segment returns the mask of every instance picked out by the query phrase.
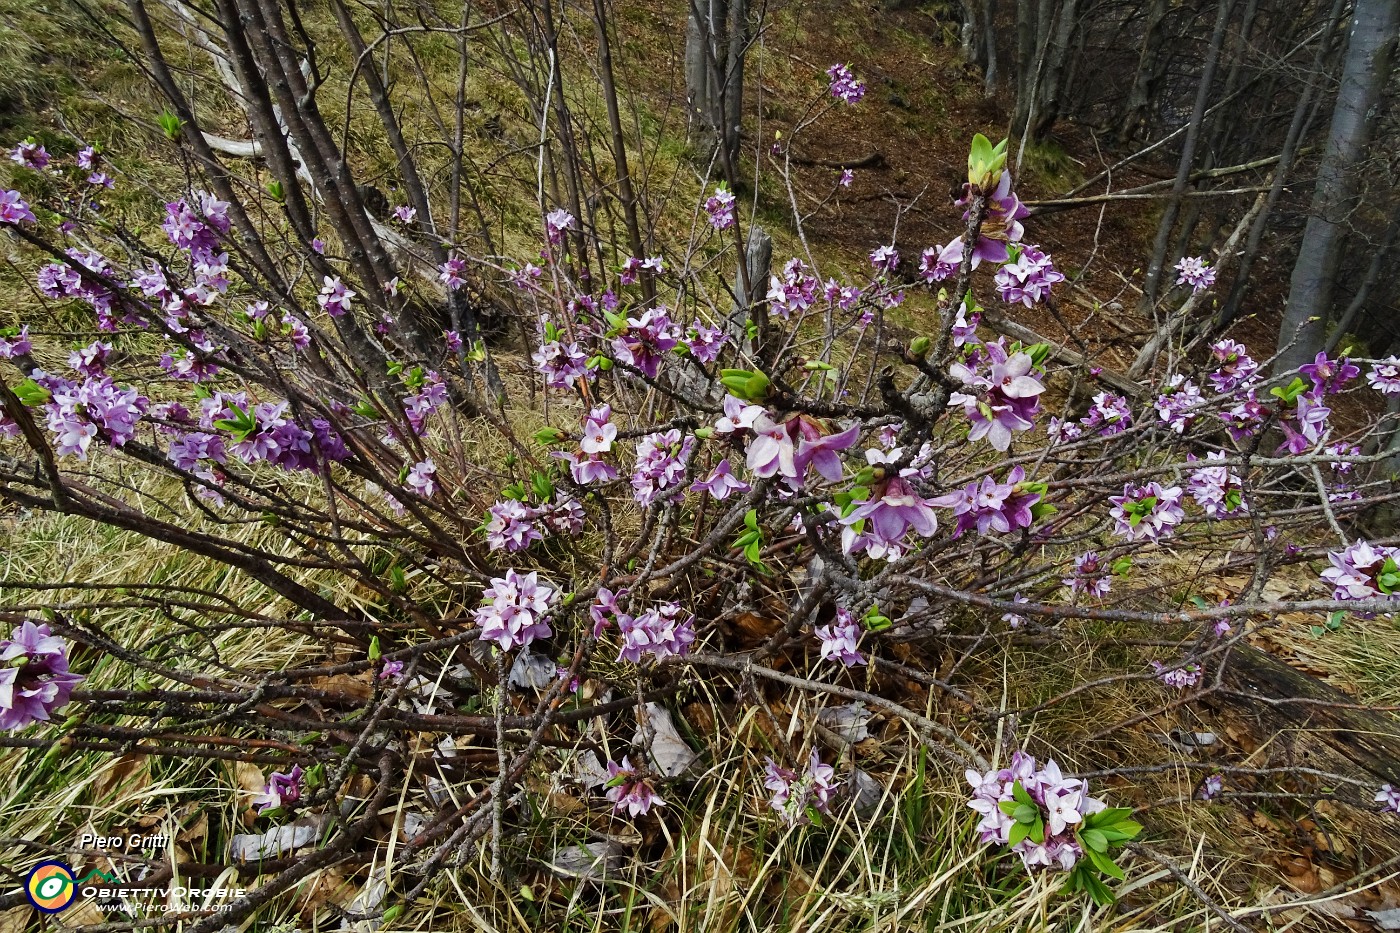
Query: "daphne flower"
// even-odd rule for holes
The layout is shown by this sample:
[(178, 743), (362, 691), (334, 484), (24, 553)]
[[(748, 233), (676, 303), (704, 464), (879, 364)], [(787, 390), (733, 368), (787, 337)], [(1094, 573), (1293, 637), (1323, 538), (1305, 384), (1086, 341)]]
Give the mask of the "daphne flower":
[(68, 671), (67, 642), (51, 633), (49, 626), (26, 621), (13, 631), (8, 639), (0, 640), (0, 731), (16, 731), (34, 722), (48, 722), (54, 712), (67, 704), (73, 690), (84, 678)]
[(1085, 431), (1096, 432), (1104, 436), (1112, 436), (1127, 430), (1131, 425), (1133, 420), (1130, 406), (1126, 398), (1109, 393), (1101, 393), (1093, 396), (1093, 403), (1088, 413), (1079, 421)]
[[(993, 192), (984, 192), (984, 218), (971, 258), (971, 264), (974, 269), (984, 260), (994, 263), (1005, 263), (1009, 257), (1009, 245), (1020, 241), (1025, 231), (1020, 221), (1029, 215), (1029, 211), (1011, 190), (1011, 176), (1009, 171), (1003, 171)], [(964, 220), (970, 220), (974, 192), (969, 184), (958, 204), (965, 208)]]
[(1237, 342), (1229, 339), (1222, 339), (1211, 346), (1212, 359), (1217, 363), (1217, 367), (1211, 374), (1209, 378), (1214, 388), (1221, 393), (1232, 392), (1253, 382), (1259, 367), (1257, 362), (1250, 357), (1245, 347)]
[(1309, 377), (1313, 384), (1313, 391), (1317, 394), (1334, 394), (1341, 391), (1346, 383), (1357, 377), (1361, 371), (1345, 357), (1338, 360), (1329, 359), (1325, 351), (1319, 351), (1313, 362), (1299, 367), (1300, 374)]
[(843, 169), (838, 180), (838, 185), (841, 187), (850, 187), (854, 179), (854, 172), (850, 169)]
[(1178, 273), (1177, 285), (1190, 285), (1194, 292), (1198, 293), (1210, 287), (1214, 284), (1216, 276), (1215, 270), (1206, 264), (1201, 257), (1184, 257), (1174, 266)]
[(405, 225), (412, 224), (416, 218), (416, 209), (408, 205), (398, 205), (393, 210), (392, 215), (395, 220)]
[(962, 362), (951, 364), (950, 374), (965, 386), (977, 390), (977, 394), (954, 392), (950, 397), (950, 404), (961, 404), (972, 425), (968, 439), (974, 441), (984, 438), (999, 452), (1008, 449), (1014, 432), (1029, 430), (1034, 426), (1033, 420), (1039, 408), (1039, 397), (1045, 390), (1044, 385), (1031, 374), (1034, 364), (1029, 354), (1021, 350), (1009, 355), (999, 342), (986, 345), (990, 367), (990, 373), (977, 372)]
[(261, 813), (271, 809), (279, 809), (288, 804), (297, 802), (302, 794), (304, 779), (303, 769), (298, 765), (294, 765), (289, 773), (274, 772), (265, 784), (263, 793), (255, 796), (252, 806)]
[(1065, 578), (1061, 581), (1075, 593), (1083, 593), (1097, 597), (1102, 597), (1108, 594), (1111, 588), (1110, 582), (1100, 562), (1100, 556), (1091, 550), (1075, 558), (1075, 571), (1073, 576)]
[(1139, 486), (1130, 482), (1125, 485), (1123, 495), (1109, 498), (1114, 507), (1109, 512), (1115, 521), (1115, 531), (1129, 541), (1150, 540), (1154, 542), (1173, 534), (1175, 528), (1185, 517), (1180, 504), (1183, 492), (1179, 486), (1163, 487), (1158, 481)]
[(980, 484), (974, 481), (958, 491), (931, 500), (933, 505), (952, 509), (958, 520), (954, 534), (955, 538), (974, 528), (981, 536), (994, 532), (1004, 534), (1016, 529), (1029, 527), (1033, 519), (1031, 507), (1042, 498), (1038, 493), (1026, 491), (1021, 487), (1026, 475), (1023, 467), (1017, 466), (1009, 473), (1007, 483), (999, 483), (991, 476), (985, 477)]
[(999, 297), (1008, 304), (1020, 302), (1027, 307), (1032, 307), (1050, 295), (1052, 285), (1065, 281), (1064, 275), (1053, 268), (1050, 257), (1035, 246), (1025, 246), (1014, 262), (1003, 264), (994, 277)]
[(1167, 390), (1159, 395), (1155, 406), (1160, 419), (1178, 434), (1182, 434), (1193, 422), (1203, 401), (1199, 388), (1189, 379), (1181, 374), (1175, 374), (1170, 379)]
[(691, 336), (683, 341), (693, 356), (701, 363), (712, 363), (719, 357), (729, 338), (720, 327), (708, 327), (697, 319), (691, 326)]
[(23, 199), (19, 192), (14, 190), (2, 190), (0, 194), (0, 223), (12, 225), (17, 225), (21, 223), (35, 223), (36, 219), (29, 206)]
[(620, 362), (634, 367), (648, 378), (656, 378), (662, 362), (679, 341), (680, 329), (668, 316), (664, 307), (649, 308), (638, 318), (627, 318), (625, 329), (614, 338), (612, 345), (614, 357)]
[(678, 428), (646, 435), (637, 444), (637, 465), (631, 477), (635, 500), (645, 507), (675, 492), (684, 478), (685, 470), (696, 441), (694, 435), (682, 435)]
[(437, 484), (435, 478), (435, 466), (432, 460), (428, 459), (414, 464), (408, 471), (405, 483), (406, 486), (425, 498), (431, 498), (437, 490)]
[(1358, 540), (1340, 552), (1329, 552), (1328, 559), (1332, 565), (1321, 573), (1322, 579), (1334, 586), (1333, 600), (1365, 600), (1394, 597), (1395, 591), (1400, 582), (1400, 570), (1395, 566), (1400, 558), (1400, 549), (1383, 546), (1374, 546), (1363, 540)]
[(36, 171), (41, 171), (49, 164), (50, 156), (43, 145), (31, 140), (20, 142), (10, 154), (11, 161), (23, 167)]
[(856, 80), (849, 67), (844, 64), (834, 64), (827, 69), (827, 74), (830, 79), (830, 92), (833, 97), (844, 102), (849, 105), (854, 105), (862, 99), (866, 90), (864, 83)]
[(504, 577), (491, 579), (492, 585), (483, 592), (483, 605), (473, 611), (475, 620), (480, 627), (480, 641), (497, 641), (502, 651), (528, 645), (537, 639), (550, 637), (552, 632), (547, 619), (556, 590), (539, 581), (537, 573), (520, 574), (510, 568)]
[(724, 415), (714, 424), (714, 430), (717, 435), (726, 436), (742, 431), (754, 431), (757, 420), (762, 416), (766, 416), (766, 411), (762, 406), (749, 404), (731, 395), (727, 395), (722, 403)]
[(323, 286), (317, 298), (319, 306), (333, 317), (338, 317), (348, 312), (351, 307), (351, 301), (357, 293), (345, 287), (339, 277), (325, 276)]
[(1195, 686), (1200, 682), (1202, 672), (1198, 664), (1190, 663), (1170, 668), (1158, 661), (1152, 661), (1151, 665), (1159, 680), (1167, 686), (1179, 689), (1184, 689)]
[(29, 338), (29, 329), (26, 324), (17, 333), (7, 337), (0, 333), (0, 359), (10, 359), (30, 353), (32, 349), (32, 344)]
[(1218, 774), (1212, 774), (1205, 778), (1198, 792), (1198, 797), (1202, 800), (1211, 800), (1218, 796), (1223, 790), (1223, 777)]
[(937, 528), (937, 518), (931, 503), (918, 495), (905, 476), (887, 477), (873, 488), (870, 499), (858, 505), (839, 521), (851, 532), (850, 536), (843, 535), (843, 547), (849, 554), (861, 546), (871, 558), (887, 557), (893, 559), (907, 548), (905, 537), (910, 530), (925, 538), (933, 536)]
[(1400, 395), (1400, 357), (1391, 356), (1375, 363), (1366, 376), (1367, 382), (1377, 391), (1387, 396)]
[[(1247, 514), (1248, 508), (1241, 491), (1241, 478), (1228, 467), (1221, 465), (1201, 467), (1191, 474), (1187, 488), (1196, 502), (1209, 518), (1221, 518)], [(1207, 454), (1207, 462), (1226, 460), (1226, 454), (1222, 451), (1212, 451)]]
[(547, 341), (532, 353), (532, 359), (538, 372), (545, 376), (547, 387), (569, 389), (580, 380), (588, 380), (592, 374), (587, 357), (576, 343), (565, 343), (561, 341)]
[(518, 500), (507, 499), (494, 503), (488, 510), (488, 521), (485, 527), (488, 549), (493, 550), (504, 550), (510, 553), (522, 550), (543, 537), (534, 522), (538, 516), (537, 512)]
[(665, 806), (665, 801), (660, 798), (649, 784), (636, 773), (628, 757), (624, 756), (621, 765), (612, 761), (607, 762), (608, 782), (607, 799), (614, 803), (614, 810), (620, 813), (625, 811), (630, 816), (634, 818), (648, 813), (652, 807)]
[(1375, 801), (1382, 804), (1382, 810), (1394, 813), (1400, 814), (1400, 792), (1387, 783), (1381, 786), (1375, 797)]
[(691, 487), (691, 491), (701, 491), (706, 492), (718, 500), (726, 500), (731, 493), (742, 493), (751, 490), (751, 485), (739, 479), (732, 474), (729, 461), (726, 457), (717, 465), (705, 479), (694, 482)]
[(838, 785), (832, 767), (822, 763), (817, 752), (813, 749), (806, 771), (800, 775), (795, 771), (779, 766), (770, 758), (766, 758), (764, 786), (772, 793), (770, 805), (790, 827), (810, 822), (809, 809), (828, 814)]
[[(1018, 628), (1026, 622), (1025, 617), (1016, 612), (1006, 612), (1000, 619), (1013, 628)], [(1020, 604), (1024, 604), (1029, 603), (1029, 599), (1018, 592), (1013, 597), (1013, 603)]]
[(466, 283), (465, 275), (467, 263), (465, 259), (453, 256), (449, 258), (439, 266), (439, 280), (451, 291), (455, 291), (463, 287)]
[(955, 238), (945, 246), (930, 247), (922, 251), (919, 270), (921, 277), (927, 282), (941, 281), (955, 274), (960, 267), (963, 257), (963, 242), (961, 238)]
[(626, 615), (618, 615), (617, 619), (623, 646), (617, 660), (641, 663), (643, 653), (650, 653), (657, 661), (674, 656), (684, 656), (696, 638), (693, 616), (686, 614), (680, 605), (674, 602), (666, 602), (633, 618)]
[(862, 632), (861, 627), (846, 609), (837, 607), (835, 619), (829, 625), (816, 627), (814, 631), (821, 642), (820, 652), (822, 660), (837, 661), (847, 667), (862, 665), (867, 663), (857, 648)]
[(885, 274), (894, 272), (899, 263), (899, 253), (891, 246), (882, 245), (870, 253), (869, 259), (872, 266), (877, 274)]
[(704, 203), (704, 209), (708, 215), (713, 228), (718, 231), (723, 231), (735, 226), (735, 196), (729, 191), (722, 187), (717, 187), (714, 192)]
[(575, 228), (576, 218), (566, 210), (560, 208), (549, 212), (546, 216), (546, 231), (549, 244), (557, 246), (562, 242), (566, 232)]
[(603, 453), (610, 451), (617, 436), (617, 427), (610, 422), (611, 407), (606, 404), (590, 411), (583, 423), (582, 435), (580, 446), (584, 453), (591, 455)]

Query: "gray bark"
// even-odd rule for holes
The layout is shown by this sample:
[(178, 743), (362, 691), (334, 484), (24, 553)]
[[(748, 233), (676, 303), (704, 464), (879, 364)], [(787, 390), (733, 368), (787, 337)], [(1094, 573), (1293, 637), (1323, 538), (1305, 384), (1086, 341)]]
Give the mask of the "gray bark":
[(1360, 170), (1370, 136), (1374, 113), (1389, 74), (1400, 20), (1400, 4), (1394, 0), (1357, 0), (1353, 15), (1352, 28), (1327, 145), (1319, 170), (1308, 220), (1290, 282), (1290, 291), (1279, 334), (1281, 353), (1275, 369), (1282, 372), (1298, 367), (1322, 349), (1350, 215), (1356, 205)]
[(737, 164), (742, 116), (744, 65), (750, 32), (748, 0), (692, 0), (686, 30), (685, 73), (692, 119), (699, 125), (705, 147), (723, 146), (726, 161)]

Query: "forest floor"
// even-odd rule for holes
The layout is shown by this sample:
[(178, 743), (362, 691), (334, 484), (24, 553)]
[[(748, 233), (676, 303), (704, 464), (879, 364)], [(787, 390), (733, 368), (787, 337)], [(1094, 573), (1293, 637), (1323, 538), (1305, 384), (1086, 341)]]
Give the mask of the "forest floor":
[[(1366, 912), (1400, 909), (1400, 884), (1378, 879), (1357, 896), (1332, 897), (1327, 890), (1396, 844), (1396, 830), (1359, 807), (1287, 805), (1264, 799), (1208, 804), (1191, 800), (1201, 775), (1191, 756), (1255, 767), (1291, 765), (1337, 749), (1309, 744), (1298, 727), (1215, 700), (1194, 709), (1164, 707), (1155, 684), (1134, 683), (1096, 693), (1025, 724), (1042, 755), (1070, 747), (1133, 708), (1156, 712), (1064, 764), (1082, 771), (1173, 754), (1185, 762), (1179, 769), (1107, 785), (1116, 802), (1148, 808), (1149, 837), (1171, 864), (1134, 857), (1117, 908), (1101, 909), (1056, 894), (1054, 879), (1029, 879), (1009, 857), (995, 860), (974, 842), (962, 776), (931, 762), (900, 724), (874, 717), (853, 749), (885, 789), (874, 818), (842, 818), (825, 833), (808, 837), (751, 829), (764, 802), (744, 781), (710, 780), (704, 792), (673, 800), (667, 819), (638, 835), (602, 825), (538, 777), (546, 804), (519, 825), (511, 844), (523, 867), (497, 883), (477, 863), (464, 866), (386, 930), (755, 930), (1224, 930), (1218, 918), (1177, 881), (1183, 875), (1226, 909), (1275, 908), (1304, 894), (1316, 900), (1248, 919), (1250, 929), (1375, 930)], [(833, 273), (858, 270), (895, 227), (905, 264), (958, 232), (960, 212), (950, 203), (972, 133), (1006, 136), (1006, 111), (960, 63), (952, 22), (934, 15), (940, 4), (905, 10), (821, 0), (774, 4), (750, 77), (747, 151), (763, 150), (782, 133), (810, 253)], [(8, 753), (0, 757), (0, 836), (60, 841), (54, 834), (178, 821), (183, 857), (216, 862), (234, 833), (249, 831), (246, 795), (260, 788), (262, 774), (199, 763)], [(1141, 267), (1156, 225), (1157, 211), (1132, 201), (1029, 220), (1027, 238), (1049, 250), (1072, 281), (1060, 302), (1060, 315), (1017, 310), (1015, 319), (1056, 343), (1085, 343), (1096, 363), (1124, 372), (1154, 323), (1135, 311)], [(5, 115), (14, 135), (65, 125), (104, 130), (113, 152), (146, 136), (104, 110), (103, 100), (140, 113), (150, 103), (133, 69), (112, 51), (72, 46), (44, 10), (0, 0), (0, 36), (38, 34), (38, 42), (0, 45), (0, 94), (50, 105)], [(0, 581), (150, 579), (214, 588), (246, 584), (175, 549), (61, 516), (0, 513)], [(1318, 634), (1319, 619), (1283, 618), (1257, 645), (1359, 702), (1400, 707), (1400, 662), (1393, 621), (1349, 619), (1342, 630)], [(680, 3), (620, 2), (620, 76), (656, 120), (655, 165), (693, 176), (674, 117), (682, 111)], [(801, 699), (773, 690), (764, 695), (770, 717), (732, 717), (731, 702), (698, 689), (677, 711), (683, 732), (715, 778), (742, 772), (748, 742), (770, 722), (800, 725), (816, 716)], [(1069, 660), (1050, 662), (1036, 645), (1008, 645), (998, 657), (980, 657), (961, 671), (1025, 706), (1122, 659), (1074, 660), (1074, 645), (1104, 634), (1088, 627), (1057, 636)], [(1115, 160), (1086, 128), (1061, 124), (1048, 142), (1027, 150), (1017, 189), (1027, 201), (1060, 195)], [(338, 928), (335, 911), (372, 887), (371, 867), (314, 874), (294, 896), (259, 914), (250, 930)], [(585, 839), (632, 854), (606, 883), (580, 882), (549, 869), (552, 856)], [(847, 61), (870, 88), (861, 107), (839, 109), (794, 137), (793, 128), (824, 91), (823, 70)], [(1283, 287), (1260, 287), (1232, 336), (1268, 357)], [(775, 237), (775, 264), (801, 251), (785, 189), (763, 183), (758, 216)], [(285, 644), (228, 642), (228, 664), (308, 656), (314, 648), (291, 637)], [(941, 671), (953, 665), (954, 652), (934, 645), (895, 645), (895, 656)], [(857, 169), (850, 189), (836, 189), (837, 170), (809, 160), (859, 160), (877, 152), (879, 165)], [(1115, 189), (1157, 179), (1172, 167), (1150, 163), (1114, 174)], [(149, 152), (130, 160), (126, 170), (178, 177), (179, 167)], [(512, 114), (487, 79), (474, 121)], [(36, 930), (27, 907), (0, 910), (0, 933)], [(160, 632), (165, 620), (134, 613), (106, 623), (131, 632)], [(1303, 565), (1282, 573), (1279, 594), (1307, 590), (1317, 573)], [(6, 316), (25, 301), (12, 267), (0, 274)], [(1176, 740), (1185, 733), (1210, 733), (1211, 752), (1183, 750)], [(908, 703), (930, 698), (911, 680), (894, 686)], [(0, 606), (33, 599), (0, 582)], [(918, 329), (921, 298), (911, 300), (905, 325)], [(1159, 599), (1148, 581), (1125, 600)], [(1231, 582), (1225, 577), (1201, 581), (1199, 596)], [(68, 915), (65, 926), (103, 919)], [(381, 156), (358, 155), (370, 169)]]

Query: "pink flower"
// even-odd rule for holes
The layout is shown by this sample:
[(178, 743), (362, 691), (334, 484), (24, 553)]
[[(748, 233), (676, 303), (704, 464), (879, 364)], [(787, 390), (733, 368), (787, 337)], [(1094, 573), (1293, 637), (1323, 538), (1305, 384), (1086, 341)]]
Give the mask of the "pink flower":
[(608, 782), (607, 799), (613, 802), (615, 812), (626, 812), (633, 818), (647, 814), (652, 807), (665, 806), (665, 801), (658, 796), (648, 782), (637, 775), (628, 757), (624, 756), (621, 765), (612, 761), (607, 762)]
[(1191, 286), (1194, 292), (1198, 293), (1212, 286), (1215, 282), (1216, 274), (1215, 270), (1207, 265), (1201, 257), (1184, 257), (1174, 266), (1179, 274), (1177, 281), (1178, 285), (1186, 284)]
[(563, 240), (565, 232), (575, 229), (576, 221), (574, 216), (566, 210), (559, 208), (548, 213), (546, 217), (546, 230), (548, 241), (553, 245), (558, 246)]
[(0, 223), (15, 225), (22, 223), (35, 223), (36, 219), (29, 206), (23, 199), (19, 192), (14, 190), (0, 191)]
[(867, 664), (864, 658), (857, 649), (862, 634), (862, 628), (845, 608), (837, 607), (836, 618), (829, 625), (816, 627), (814, 632), (821, 641), (820, 653), (823, 660), (837, 661), (848, 667)]
[(1046, 389), (1031, 373), (1035, 364), (1029, 354), (1021, 350), (1009, 355), (999, 342), (985, 345), (991, 365), (989, 373), (979, 372), (961, 362), (951, 364), (949, 373), (965, 386), (976, 390), (976, 394), (955, 391), (950, 397), (950, 404), (961, 404), (972, 425), (968, 439), (974, 441), (984, 438), (998, 451), (1008, 450), (1014, 432), (1029, 430), (1039, 409), (1039, 397)]
[(657, 661), (674, 656), (684, 656), (696, 638), (692, 616), (685, 614), (681, 606), (674, 602), (666, 602), (633, 618), (626, 615), (618, 615), (618, 624), (623, 643), (617, 660), (641, 663), (642, 653), (650, 653)]
[(712, 226), (717, 231), (723, 231), (735, 226), (735, 196), (724, 187), (717, 187), (714, 192), (704, 203), (704, 209), (708, 215)]
[(491, 579), (492, 585), (483, 592), (483, 605), (473, 611), (475, 620), (480, 627), (480, 641), (497, 641), (502, 651), (526, 646), (537, 639), (550, 637), (553, 633), (547, 621), (551, 600), (556, 592), (552, 587), (539, 582), (536, 571), (522, 575), (510, 568), (504, 577)]
[(1109, 511), (1115, 522), (1115, 531), (1129, 541), (1149, 540), (1154, 542), (1173, 535), (1175, 527), (1185, 518), (1181, 504), (1183, 491), (1179, 486), (1163, 487), (1158, 481), (1139, 486), (1130, 482), (1125, 485), (1123, 495), (1109, 498), (1114, 507)]
[(728, 459), (724, 458), (705, 479), (694, 482), (691, 487), (691, 491), (703, 491), (708, 493), (716, 499), (725, 501), (731, 493), (740, 493), (749, 491), (752, 487), (747, 483), (733, 476)]
[(340, 317), (349, 311), (351, 307), (351, 301), (357, 293), (346, 287), (338, 277), (325, 276), (323, 286), (317, 298), (319, 306), (333, 317)]
[(834, 64), (827, 69), (827, 74), (830, 79), (830, 92), (833, 97), (844, 102), (849, 105), (854, 105), (862, 99), (866, 91), (864, 83), (856, 80), (849, 67), (844, 64)]
[(0, 641), (0, 672), (0, 730), (16, 731), (34, 722), (49, 722), (52, 713), (67, 704), (74, 687), (85, 678), (68, 671), (68, 645), (62, 638), (52, 635), (49, 626), (26, 621), (13, 631), (8, 639)]
[(1387, 396), (1400, 395), (1400, 357), (1391, 356), (1375, 363), (1366, 377), (1368, 383), (1377, 391)]

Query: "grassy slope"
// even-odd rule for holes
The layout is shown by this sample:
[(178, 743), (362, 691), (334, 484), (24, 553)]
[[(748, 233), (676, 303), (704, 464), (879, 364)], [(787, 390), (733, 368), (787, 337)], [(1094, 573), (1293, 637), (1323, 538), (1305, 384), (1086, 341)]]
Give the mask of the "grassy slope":
[[(859, 750), (859, 761), (888, 788), (875, 816), (863, 822), (847, 816), (823, 829), (785, 834), (763, 817), (762, 791), (752, 779), (756, 750), (773, 744), (773, 734), (811, 720), (810, 702), (776, 694), (735, 721), (726, 698), (698, 691), (682, 710), (709, 771), (692, 789), (675, 788), (665, 822), (648, 825), (642, 839), (562, 795), (552, 795), (511, 843), (522, 870), (494, 889), (479, 865), (467, 865), (435, 887), (435, 898), (394, 923), (395, 929), (665, 929), (672, 920), (683, 930), (934, 929), (1148, 928), (1203, 925), (1202, 910), (1150, 863), (1136, 866), (1118, 916), (1054, 897), (1049, 881), (1029, 882), (1009, 858), (993, 862), (974, 844), (959, 777), (924, 759), (914, 738), (887, 722)], [(820, 70), (831, 61), (849, 60), (872, 87), (866, 107), (838, 111), (793, 145), (798, 155), (863, 155), (869, 145), (884, 153), (889, 168), (858, 172), (856, 185), (810, 219), (807, 241), (824, 271), (856, 270), (871, 247), (886, 241), (898, 202), (918, 201), (899, 221), (906, 254), (949, 237), (956, 219), (945, 198), (971, 132), (997, 133), (999, 118), (941, 42), (946, 31), (924, 12), (891, 15), (831, 2), (776, 6), (752, 77), (753, 135), (765, 141), (787, 130), (821, 89)], [(88, 825), (107, 831), (151, 816), (184, 829), (183, 855), (215, 861), (247, 818), (242, 796), (258, 779), (237, 769), (177, 761), (121, 762), (36, 750), (0, 758), (0, 834), (64, 845)], [(27, 105), (52, 94), (58, 111), (19, 113), (10, 133), (39, 131), (60, 113), (70, 124), (101, 134), (119, 154), (140, 137), (43, 62), (51, 56), (81, 62), (76, 74), (105, 96), (140, 113), (151, 109), (130, 68), (66, 41), (76, 34), (34, 8), (3, 0), (3, 26), (32, 40), (6, 44), (0, 95), (19, 88)], [(159, 545), (59, 516), (1, 515), (8, 541), (1, 580), (173, 578), (214, 588), (249, 585), (237, 576)], [(690, 198), (700, 187), (678, 122), (678, 5), (624, 4), (619, 74), (637, 90), (638, 157), (648, 160), (651, 197)], [(1153, 830), (1203, 850), (1191, 869), (1198, 882), (1225, 902), (1254, 901), (1268, 876), (1244, 870), (1246, 854), (1278, 842), (1227, 808), (1183, 806), (1155, 812)], [(1038, 230), (1068, 269), (1088, 269), (1084, 284), (1106, 299), (1124, 287), (1108, 269), (1133, 267), (1141, 219), (1109, 217), (1103, 223)], [(963, 674), (1012, 706), (1030, 705), (1090, 671), (1070, 660), (1047, 664), (1041, 651), (1018, 648)], [(1378, 672), (1377, 655), (1392, 658), (1382, 623), (1357, 624), (1321, 643), (1320, 664), (1344, 681), (1356, 676), (1367, 698), (1395, 701), (1393, 680)], [(642, 854), (605, 886), (552, 879), (538, 864), (557, 848), (594, 839), (602, 827)], [(1054, 750), (1042, 737), (1085, 735), (1110, 711), (1155, 702), (1152, 688), (1127, 685), (1020, 723), (1038, 754)], [(255, 928), (312, 924), (365, 883), (364, 873), (346, 879), (325, 872), (301, 887), (298, 900), (260, 914)], [(507, 134), (529, 136), (519, 100), (488, 63), (472, 77), (473, 121), (503, 114)], [(478, 179), (483, 198), (508, 205), (502, 240), (513, 254), (523, 256), (533, 214), (518, 187), (502, 175)], [(788, 191), (768, 181), (761, 191), (759, 215), (776, 238), (775, 258), (800, 253), (801, 243), (785, 221)], [(289, 663), (308, 647), (290, 636), (282, 645), (229, 636), (224, 649), (231, 663)], [(361, 110), (349, 122), (362, 173), (372, 176), (389, 170), (371, 115)], [(1032, 195), (1064, 187), (1076, 164), (1050, 151), (1033, 153), (1026, 188)], [(1116, 799), (1145, 801), (1191, 790), (1192, 775), (1168, 775), (1135, 788), (1122, 782), (1109, 790)], [(155, 641), (175, 632), (170, 620), (144, 610), (96, 620)], [(1153, 750), (1155, 725), (1105, 745), (1101, 761), (1074, 761), (1085, 768)], [(825, 198), (835, 182), (831, 169), (801, 169), (794, 190), (804, 212)], [(0, 587), (0, 604), (62, 602), (76, 595)], [(157, 151), (124, 157), (129, 172), (173, 170)], [(87, 663), (95, 684), (113, 684), (130, 675), (96, 658)], [(7, 272), (7, 307), (23, 307), (19, 283)], [(424, 61), (450, 67), (453, 52), (446, 46)], [(1107, 633), (1085, 628), (1068, 637), (1099, 640)], [(1111, 671), (1120, 659), (1099, 655), (1093, 662)], [(444, 72), (436, 90), (447, 93), (452, 79)]]

